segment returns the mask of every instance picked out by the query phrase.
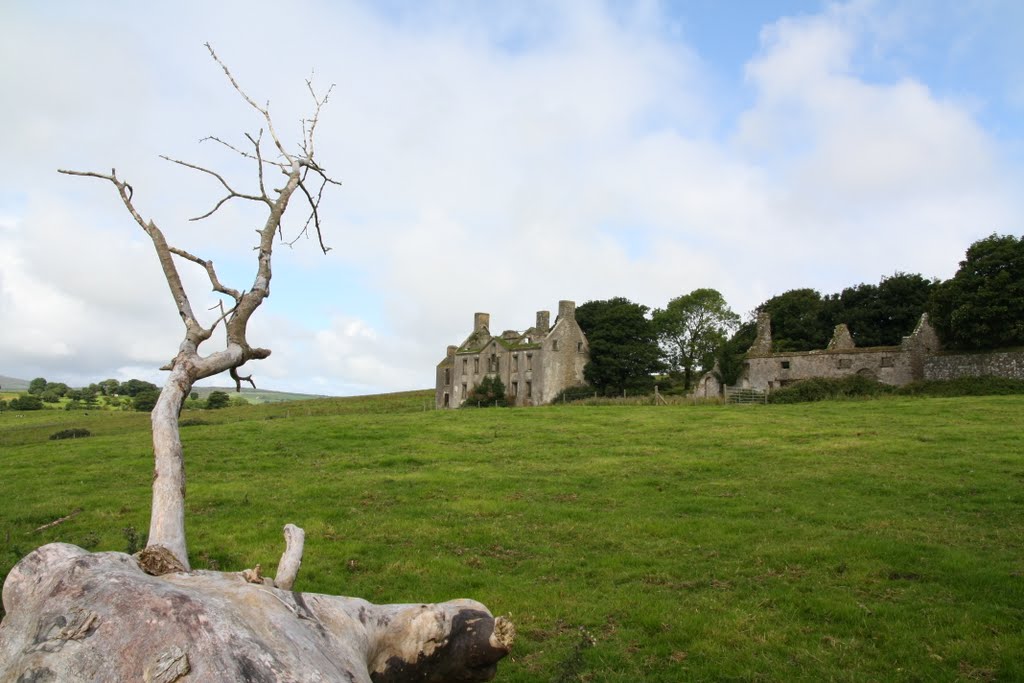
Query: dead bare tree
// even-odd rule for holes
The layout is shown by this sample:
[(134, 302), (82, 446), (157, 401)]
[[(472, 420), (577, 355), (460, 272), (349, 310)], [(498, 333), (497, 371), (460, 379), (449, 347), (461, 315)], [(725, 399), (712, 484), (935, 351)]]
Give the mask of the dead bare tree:
[[(402, 681), (490, 681), (513, 644), (514, 625), (471, 599), (431, 604), (377, 605), (355, 598), (292, 591), (302, 558), (304, 532), (292, 523), (285, 526), (286, 549), (274, 580), (264, 579), (259, 566), (241, 572), (189, 571), (184, 524), (185, 477), (178, 418), (185, 397), (198, 380), (227, 371), (238, 387), (253, 380), (238, 373), (246, 361), (268, 357), (270, 350), (249, 345), (246, 333), (251, 316), (269, 294), (273, 245), (287, 243), (281, 221), (296, 192), (310, 212), (292, 242), (313, 231), (326, 254), (318, 207), (328, 184), (337, 184), (314, 159), (316, 124), (331, 91), (319, 96), (307, 81), (314, 113), (303, 124), (302, 143), (292, 152), (275, 132), (267, 104), (260, 106), (244, 91), (208, 44), (210, 53), (232, 86), (261, 117), (273, 147), (272, 158), (264, 158), (262, 128), (242, 149), (215, 137), (208, 138), (255, 164), (259, 188), (250, 195), (236, 189), (220, 174), (205, 167), (165, 157), (171, 163), (212, 176), (224, 188), (224, 197), (195, 221), (208, 218), (233, 199), (263, 204), (267, 215), (257, 230), (256, 273), (251, 288), (241, 291), (223, 285), (212, 262), (170, 245), (156, 221), (143, 218), (133, 201), (133, 189), (117, 172), (59, 171), (112, 182), (130, 215), (152, 241), (185, 332), (177, 353), (165, 368), (170, 374), (153, 411), (153, 441), (156, 469), (153, 490), (153, 513), (147, 547), (135, 557), (116, 552), (90, 553), (69, 544), (53, 543), (37, 549), (12, 568), (3, 587), (4, 619), (0, 641), (0, 680), (140, 680), (174, 682), (190, 675), (197, 680), (240, 681), (303, 680), (395, 683)], [(179, 260), (203, 267), (214, 290), (228, 301), (209, 327), (200, 323), (177, 272)], [(223, 323), (225, 347), (204, 355), (199, 349)], [(267, 190), (264, 172), (281, 173), (282, 188)]]
[[(144, 218), (133, 202), (133, 187), (112, 169), (110, 174), (60, 169), (59, 173), (105, 179), (114, 185), (127, 211), (151, 240), (184, 327), (184, 336), (176, 356), (162, 369), (170, 371), (151, 416), (155, 462), (151, 521), (147, 548), (164, 547), (186, 570), (189, 566), (184, 522), (185, 478), (183, 451), (179, 433), (179, 413), (196, 381), (228, 371), (239, 390), (243, 380), (255, 386), (251, 376), (241, 376), (237, 370), (248, 361), (268, 358), (271, 350), (250, 345), (246, 337), (248, 321), (270, 292), (272, 254), (276, 242), (285, 242), (282, 220), (296, 191), (309, 209), (308, 217), (300, 231), (287, 245), (314, 229), (321, 250), (326, 254), (321, 227), (319, 208), (325, 187), (341, 184), (329, 176), (315, 158), (315, 136), (322, 108), (327, 102), (332, 88), (320, 96), (310, 81), (306, 81), (313, 103), (311, 117), (303, 121), (303, 138), (298, 150), (289, 150), (275, 131), (268, 104), (261, 106), (243, 90), (230, 71), (207, 42), (208, 53), (221, 68), (237, 93), (260, 115), (273, 147), (272, 158), (264, 157), (262, 127), (257, 135), (246, 134), (248, 148), (239, 148), (215, 136), (203, 139), (223, 146), (255, 164), (259, 189), (251, 194), (239, 191), (220, 174), (205, 167), (165, 156), (167, 161), (213, 177), (226, 193), (209, 211), (190, 220), (202, 220), (210, 217), (231, 200), (243, 200), (265, 205), (267, 217), (257, 231), (256, 273), (250, 288), (241, 291), (222, 284), (212, 261), (171, 245), (154, 220)], [(213, 291), (226, 297), (230, 305), (208, 326), (204, 326), (196, 315), (180, 277), (176, 258), (199, 266), (206, 271)], [(224, 323), (227, 341), (224, 348), (203, 356), (199, 347), (210, 339), (219, 324)], [(267, 191), (267, 172), (283, 175), (282, 187)]]
[[(172, 682), (183, 678), (224, 681), (307, 680), (400, 683), (406, 681), (488, 682), (495, 676), (497, 663), (510, 651), (516, 629), (506, 618), (493, 616), (482, 603), (463, 599), (434, 604), (375, 605), (358, 598), (295, 592), (292, 588), (301, 563), (304, 532), (293, 525), (285, 526), (286, 547), (274, 580), (262, 576), (260, 565), (240, 573), (189, 571), (184, 522), (185, 478), (178, 414), (195, 381), (228, 370), (237, 386), (252, 379), (237, 372), (246, 361), (269, 357), (270, 350), (249, 345), (245, 332), (251, 316), (269, 294), (273, 247), (285, 240), (281, 221), (296, 191), (309, 208), (309, 215), (293, 241), (313, 229), (324, 253), (319, 208), (324, 189), (335, 182), (315, 160), (314, 139), (320, 112), (331, 90), (319, 97), (309, 83), (314, 113), (303, 124), (303, 139), (297, 151), (287, 149), (275, 132), (268, 105), (261, 106), (248, 96), (208, 44), (209, 52), (239, 94), (262, 118), (274, 148), (273, 158), (264, 158), (262, 132), (246, 136), (250, 147), (240, 149), (217, 138), (209, 138), (254, 163), (259, 189), (250, 195), (236, 190), (221, 174), (199, 165), (165, 157), (171, 162), (213, 177), (226, 193), (199, 221), (212, 215), (235, 198), (265, 205), (266, 217), (258, 232), (255, 281), (242, 292), (222, 284), (212, 262), (170, 245), (156, 222), (144, 218), (133, 202), (133, 188), (113, 170), (109, 174), (64, 170), (60, 173), (104, 179), (114, 185), (126, 209), (151, 240), (186, 332), (175, 357), (165, 368), (170, 374), (152, 413), (155, 471), (149, 545), (134, 558), (117, 552), (91, 553), (63, 542), (45, 545), (26, 556), (9, 573), (1, 594), (6, 616), (0, 627), (0, 680), (146, 680)], [(196, 317), (176, 266), (182, 259), (205, 270), (213, 289), (230, 303), (208, 327)], [(203, 355), (199, 350), (222, 322), (226, 333), (225, 348)], [(264, 176), (267, 170), (283, 175), (283, 187), (268, 192)]]

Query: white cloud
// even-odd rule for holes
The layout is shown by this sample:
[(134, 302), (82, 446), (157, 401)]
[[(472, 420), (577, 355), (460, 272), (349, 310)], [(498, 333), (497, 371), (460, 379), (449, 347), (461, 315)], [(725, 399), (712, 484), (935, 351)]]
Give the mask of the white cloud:
[[(872, 5), (843, 6), (821, 16), (783, 20), (764, 31), (762, 53), (748, 65), (747, 76), (757, 91), (756, 104), (742, 116), (735, 140), (740, 151), (772, 173), (772, 186), (778, 201), (772, 216), (789, 252), (789, 260), (807, 280), (814, 282), (793, 258), (832, 268), (840, 278), (859, 277), (866, 280), (898, 269), (948, 277), (967, 243), (992, 231), (1014, 231), (1021, 206), (992, 139), (974, 119), (968, 106), (938, 97), (923, 83), (906, 77), (894, 82), (869, 82), (853, 73), (853, 54), (871, 18), (858, 14)], [(824, 290), (841, 287), (845, 281), (821, 278), (816, 285)]]
[[(200, 47), (209, 38), (255, 98), (271, 98), (280, 133), (292, 139), (309, 100), (302, 80), (315, 64), (318, 82), (338, 84), (320, 123), (319, 155), (344, 185), (329, 192), (323, 215), (330, 254), (323, 258), (308, 241), (277, 252), (273, 295), (253, 320), (252, 343), (274, 349), (271, 358), (248, 369), (267, 387), (351, 394), (429, 386), (445, 347), (468, 333), (473, 311), (490, 311), (495, 328), (526, 328), (538, 309), (555, 309), (560, 298), (586, 300), (621, 295), (654, 307), (697, 287), (718, 287), (738, 312), (790, 287), (810, 286), (829, 291), (901, 270), (948, 277), (970, 241), (993, 231), (1013, 231), (1020, 212), (1019, 174), (976, 118), (977, 104), (941, 96), (913, 73), (883, 81), (864, 76), (862, 61), (880, 62), (914, 25), (879, 3), (853, 3), (767, 25), (745, 71), (751, 104), (735, 121), (709, 89), (702, 56), (675, 39), (659, 4), (609, 8), (593, 3), (446, 9), (420, 4), (390, 15), (369, 5), (307, 1), (282, 14), (271, 3), (184, 4), (104, 17), (65, 5), (66, 12), (14, 10), (0, 40), (0, 81), (11, 96), (0, 112), (0, 128), (11, 133), (10, 160), (0, 171), (0, 182), (26, 201), (0, 205), (0, 327), (22, 332), (0, 339), (5, 375), (104, 376), (161, 365), (175, 350), (182, 334), (147, 242), (103, 181), (57, 176), (57, 167), (118, 171), (132, 182), (145, 215), (155, 217), (173, 242), (216, 262), (223, 280), (244, 289), (253, 275), (246, 239), (261, 219), (253, 206), (229, 205), (210, 222), (188, 223), (219, 199), (217, 183), (155, 158), (162, 153), (228, 170), (232, 181), (249, 188), (251, 169), (196, 139), (212, 133), (239, 143), (259, 126)], [(183, 266), (198, 309), (213, 304), (202, 271)], [(31, 70), (16, 66), (28, 52), (37, 55)]]

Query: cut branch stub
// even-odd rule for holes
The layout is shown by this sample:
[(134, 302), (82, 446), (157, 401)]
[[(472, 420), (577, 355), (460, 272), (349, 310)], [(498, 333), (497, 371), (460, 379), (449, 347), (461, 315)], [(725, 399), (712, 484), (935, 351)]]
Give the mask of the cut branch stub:
[(300, 568), (303, 554), (305, 533), (303, 529), (293, 524), (286, 524), (284, 530), (286, 548), (279, 563), (277, 573), (274, 582), (277, 587), (284, 590), (291, 590), (293, 586)]

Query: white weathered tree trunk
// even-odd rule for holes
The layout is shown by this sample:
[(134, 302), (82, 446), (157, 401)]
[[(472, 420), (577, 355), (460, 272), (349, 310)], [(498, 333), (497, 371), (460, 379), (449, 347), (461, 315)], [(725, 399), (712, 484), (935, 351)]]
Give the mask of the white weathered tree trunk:
[(192, 388), (192, 381), (185, 365), (181, 364), (173, 369), (162, 390), (151, 415), (155, 468), (154, 472), (150, 527), (147, 544), (164, 546), (180, 561), (185, 569), (189, 568), (185, 529), (185, 495), (186, 487), (183, 449), (179, 431), (179, 419), (181, 407)]

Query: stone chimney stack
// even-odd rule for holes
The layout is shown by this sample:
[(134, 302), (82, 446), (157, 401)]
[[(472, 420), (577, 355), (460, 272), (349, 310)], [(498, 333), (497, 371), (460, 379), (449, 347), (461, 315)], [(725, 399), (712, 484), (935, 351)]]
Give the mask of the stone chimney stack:
[(559, 313), (558, 315), (560, 319), (570, 320), (574, 320), (575, 316), (575, 310), (576, 306), (574, 301), (562, 300), (559, 303)]
[(757, 317), (757, 336), (747, 353), (751, 355), (768, 355), (772, 353), (772, 345), (771, 322), (769, 314), (765, 312), (760, 312)]
[(535, 328), (542, 333), (547, 333), (550, 329), (550, 311), (538, 311), (536, 314), (536, 323)]
[(456, 353), (458, 347), (454, 345), (449, 345), (447, 348), (447, 359), (453, 359)]
[(489, 313), (478, 312), (474, 314), (474, 332), (489, 328)]

